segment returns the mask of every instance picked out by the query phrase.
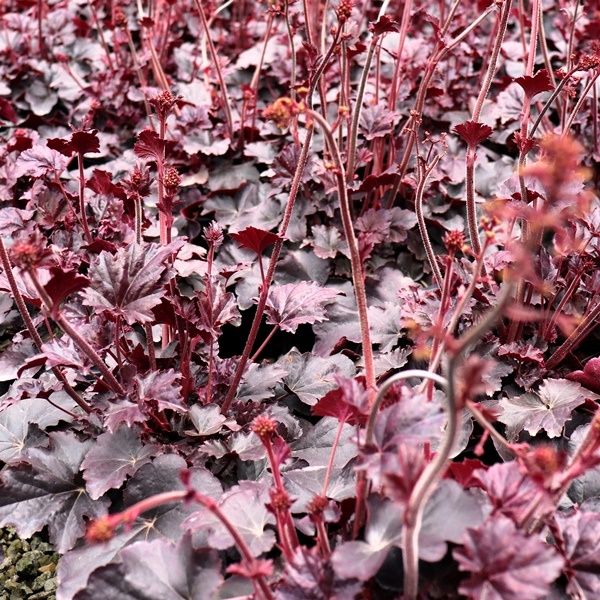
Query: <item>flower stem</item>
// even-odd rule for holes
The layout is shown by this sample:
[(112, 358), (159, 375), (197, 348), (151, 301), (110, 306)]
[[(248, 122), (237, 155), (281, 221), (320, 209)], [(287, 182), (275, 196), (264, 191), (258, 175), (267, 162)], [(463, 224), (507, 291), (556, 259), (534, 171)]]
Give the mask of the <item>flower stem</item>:
[(365, 370), (366, 386), (373, 400), (376, 388), (373, 353), (368, 316), (368, 309), (363, 270), (358, 244), (353, 227), (344, 168), (339, 148), (327, 121), (318, 113), (309, 109), (306, 113), (317, 122), (323, 131), (330, 153), (336, 165), (336, 177), (343, 227), (350, 254), (352, 276), (358, 311)]
[(205, 13), (200, 0), (193, 0), (200, 18), (201, 24), (205, 34), (210, 54), (214, 64), (221, 92), (222, 100), (222, 108), (225, 114), (228, 132), (231, 140), (233, 140), (234, 131), (233, 128), (233, 120), (231, 108), (231, 104), (217, 52), (214, 45), (210, 34), (210, 30), (207, 22)]
[(428, 233), (423, 210), (423, 200), (424, 190), (428, 179), (441, 157), (441, 155), (437, 155), (428, 166), (423, 165), (421, 160), (418, 160), (417, 166), (418, 174), (418, 182), (415, 194), (415, 211), (420, 234), (426, 253), (427, 259), (435, 281), (438, 287), (442, 290), (443, 284), (443, 279)]
[(93, 239), (87, 220), (84, 191), (85, 189), (85, 179), (83, 165), (83, 158), (82, 154), (77, 152), (79, 176), (79, 205), (84, 234), (87, 243), (89, 244), (93, 243)]

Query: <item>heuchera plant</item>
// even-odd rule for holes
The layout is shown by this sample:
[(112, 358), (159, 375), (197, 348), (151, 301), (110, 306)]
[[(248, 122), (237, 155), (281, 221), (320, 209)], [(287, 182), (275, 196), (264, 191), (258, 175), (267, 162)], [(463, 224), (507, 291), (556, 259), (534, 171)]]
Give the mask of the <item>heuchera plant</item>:
[(315, 1), (6, 0), (1, 5), (0, 81), (0, 526), (12, 526), (23, 539), (41, 531), (59, 553), (57, 600), (257, 598), (261, 600), (391, 598), (543, 599), (600, 598), (600, 201), (597, 195), (599, 150), (600, 1), (482, 0)]

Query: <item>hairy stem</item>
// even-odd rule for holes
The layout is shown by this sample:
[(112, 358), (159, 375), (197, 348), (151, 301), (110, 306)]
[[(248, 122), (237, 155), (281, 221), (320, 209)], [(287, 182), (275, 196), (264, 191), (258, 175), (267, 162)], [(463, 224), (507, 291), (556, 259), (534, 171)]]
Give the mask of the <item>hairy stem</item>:
[(415, 194), (415, 212), (421, 237), (426, 253), (427, 259), (435, 281), (438, 287), (442, 289), (443, 283), (443, 279), (428, 233), (423, 210), (423, 200), (424, 190), (428, 179), (441, 157), (441, 155), (437, 155), (428, 166), (422, 165), (422, 161), (418, 161), (418, 182)]
[(368, 309), (363, 269), (357, 240), (353, 227), (344, 168), (339, 148), (327, 121), (319, 114), (309, 109), (306, 113), (317, 122), (323, 131), (330, 153), (336, 166), (336, 177), (343, 227), (350, 254), (352, 276), (358, 311), (363, 355), (364, 359), (366, 386), (373, 398), (376, 388), (373, 353), (368, 316)]

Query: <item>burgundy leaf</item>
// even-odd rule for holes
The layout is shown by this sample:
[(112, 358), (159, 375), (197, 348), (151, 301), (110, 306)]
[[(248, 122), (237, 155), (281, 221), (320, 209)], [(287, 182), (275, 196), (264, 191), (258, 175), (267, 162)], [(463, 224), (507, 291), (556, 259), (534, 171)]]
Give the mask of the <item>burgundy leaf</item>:
[(578, 383), (598, 394), (600, 394), (600, 357), (592, 358), (585, 364), (583, 371), (579, 370), (566, 375), (567, 379)]
[(540, 70), (532, 76), (524, 76), (513, 79), (524, 90), (526, 97), (530, 100), (537, 95), (543, 92), (550, 91), (554, 89), (548, 72), (545, 68)]
[(121, 185), (114, 184), (110, 173), (100, 169), (94, 169), (92, 176), (86, 182), (86, 187), (98, 194), (117, 197), (124, 199), (126, 195), (124, 190)]
[(55, 308), (68, 296), (88, 286), (90, 282), (88, 278), (79, 274), (73, 270), (67, 270), (56, 267), (50, 268), (50, 279), (43, 287), (52, 300)]
[(18, 119), (18, 115), (14, 109), (12, 103), (4, 98), (0, 98), (0, 120), (9, 121), (13, 123), (16, 123)]
[(277, 234), (251, 226), (250, 226), (238, 232), (229, 234), (241, 247), (254, 251), (257, 255), (261, 255), (265, 249), (276, 243), (280, 238)]
[(76, 131), (71, 136), (71, 146), (74, 152), (82, 155), (88, 153), (96, 153), (100, 151), (99, 140), (97, 134), (97, 130), (91, 130), (87, 131)]
[(58, 152), (64, 156), (71, 157), (73, 153), (73, 148), (70, 141), (60, 138), (51, 138), (47, 140), (47, 144), (48, 148)]
[(500, 515), (487, 519), (481, 526), (467, 531), (463, 546), (454, 550), (453, 554), (461, 570), (470, 573), (470, 577), (461, 584), (459, 591), (470, 599), (503, 600), (540, 600), (547, 597), (551, 584), (560, 574), (564, 561), (553, 548), (544, 543), (537, 537), (529, 536), (518, 530), (512, 521), (506, 517)]
[(329, 392), (312, 407), (312, 414), (319, 416), (332, 416), (339, 420), (351, 424), (364, 423), (369, 410), (368, 393), (364, 386), (364, 380), (359, 381), (355, 378), (353, 379), (340, 377), (336, 377), (336, 381), (340, 387)]
[(478, 122), (469, 120), (454, 127), (454, 132), (458, 134), (468, 145), (469, 147), (473, 148), (488, 138), (493, 133), (493, 129), (488, 125)]
[(157, 162), (164, 161), (164, 156), (166, 147), (166, 143), (159, 136), (155, 131), (146, 129), (140, 133), (134, 146), (134, 151), (137, 156), (141, 158), (153, 160)]
[(394, 32), (399, 31), (400, 26), (398, 22), (391, 18), (385, 15), (379, 17), (377, 21), (369, 24), (369, 29), (375, 36), (379, 36), (385, 33)]

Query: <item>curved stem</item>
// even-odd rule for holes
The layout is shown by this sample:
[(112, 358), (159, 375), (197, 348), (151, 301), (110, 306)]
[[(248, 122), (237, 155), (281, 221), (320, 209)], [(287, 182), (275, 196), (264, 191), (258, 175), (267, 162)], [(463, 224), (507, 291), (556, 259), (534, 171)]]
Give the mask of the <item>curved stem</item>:
[(439, 374), (430, 371), (419, 369), (410, 369), (393, 375), (388, 378), (380, 386), (378, 393), (371, 409), (367, 423), (365, 442), (366, 445), (371, 445), (373, 441), (375, 421), (379, 410), (385, 398), (387, 392), (391, 386), (400, 381), (415, 378), (426, 379), (437, 383), (445, 389), (448, 384), (447, 379)]
[(279, 230), (279, 236), (273, 248), (264, 282), (260, 289), (260, 293), (255, 315), (240, 359), (225, 398), (221, 407), (221, 412), (226, 415), (234, 398), (254, 345), (265, 309), (268, 296), (268, 291), (274, 275), (276, 267), (283, 245), (284, 238), (291, 218), (296, 198), (306, 163), (312, 139), (313, 127), (308, 127), (306, 136), (295, 171), (282, 223)]
[(485, 77), (472, 114), (472, 120), (478, 122), (480, 117), (483, 105), (488, 93), (497, 68), (497, 62), (500, 50), (503, 42), (507, 27), (508, 20), (512, 4), (512, 0), (504, 0), (500, 15), (498, 19), (498, 30), (495, 38), (491, 56), (488, 65)]
[(358, 129), (362, 107), (364, 94), (372, 60), (377, 42), (378, 36), (373, 36), (369, 45), (368, 51), (361, 77), (359, 85), (352, 118), (351, 127), (348, 139), (347, 165), (346, 182), (351, 183), (353, 179), (355, 164)]
[(365, 368), (366, 387), (372, 395), (376, 388), (373, 351), (372, 347), (368, 317), (368, 309), (362, 264), (358, 244), (353, 227), (344, 168), (339, 148), (327, 121), (319, 114), (311, 110), (307, 110), (307, 114), (319, 124), (323, 132), (331, 155), (336, 165), (336, 177), (343, 227), (350, 254), (352, 276), (358, 311)]
[(489, 311), (485, 317), (457, 340), (457, 348), (448, 361), (446, 382), (448, 420), (444, 439), (434, 458), (425, 468), (416, 483), (409, 498), (404, 516), (405, 525), (402, 546), (405, 579), (404, 584), (404, 595), (406, 600), (413, 600), (417, 599), (419, 574), (418, 561), (418, 539), (423, 512), (427, 501), (446, 470), (451, 453), (456, 441), (462, 407), (457, 404), (455, 374), (464, 354), (497, 319), (511, 295), (512, 285), (509, 281), (505, 286), (495, 307)]
[(562, 134), (564, 136), (568, 134), (571, 127), (576, 116), (577, 115), (586, 99), (588, 93), (597, 80), (600, 76), (600, 72), (596, 72), (593, 76), (591, 76), (589, 81), (583, 90), (578, 100), (571, 113), (566, 121), (563, 129)]
[(224, 78), (219, 60), (218, 54), (213, 43), (210, 35), (210, 31), (202, 5), (200, 0), (193, 0), (200, 18), (201, 24), (204, 31), (207, 43), (215, 68), (221, 92), (223, 108), (230, 137), (233, 141), (234, 130), (233, 132), (233, 120), (230, 100)]
[(79, 205), (81, 217), (85, 238), (87, 243), (90, 244), (94, 241), (87, 221), (84, 192), (85, 188), (85, 179), (83, 165), (83, 157), (81, 153), (77, 153), (79, 176)]
[(418, 161), (418, 170), (419, 174), (417, 188), (415, 194), (415, 210), (420, 234), (426, 253), (427, 259), (436, 283), (439, 288), (442, 289), (443, 283), (443, 278), (433, 250), (427, 229), (423, 209), (423, 199), (424, 191), (428, 178), (442, 156), (438, 155), (432, 161), (430, 165), (426, 167)]

